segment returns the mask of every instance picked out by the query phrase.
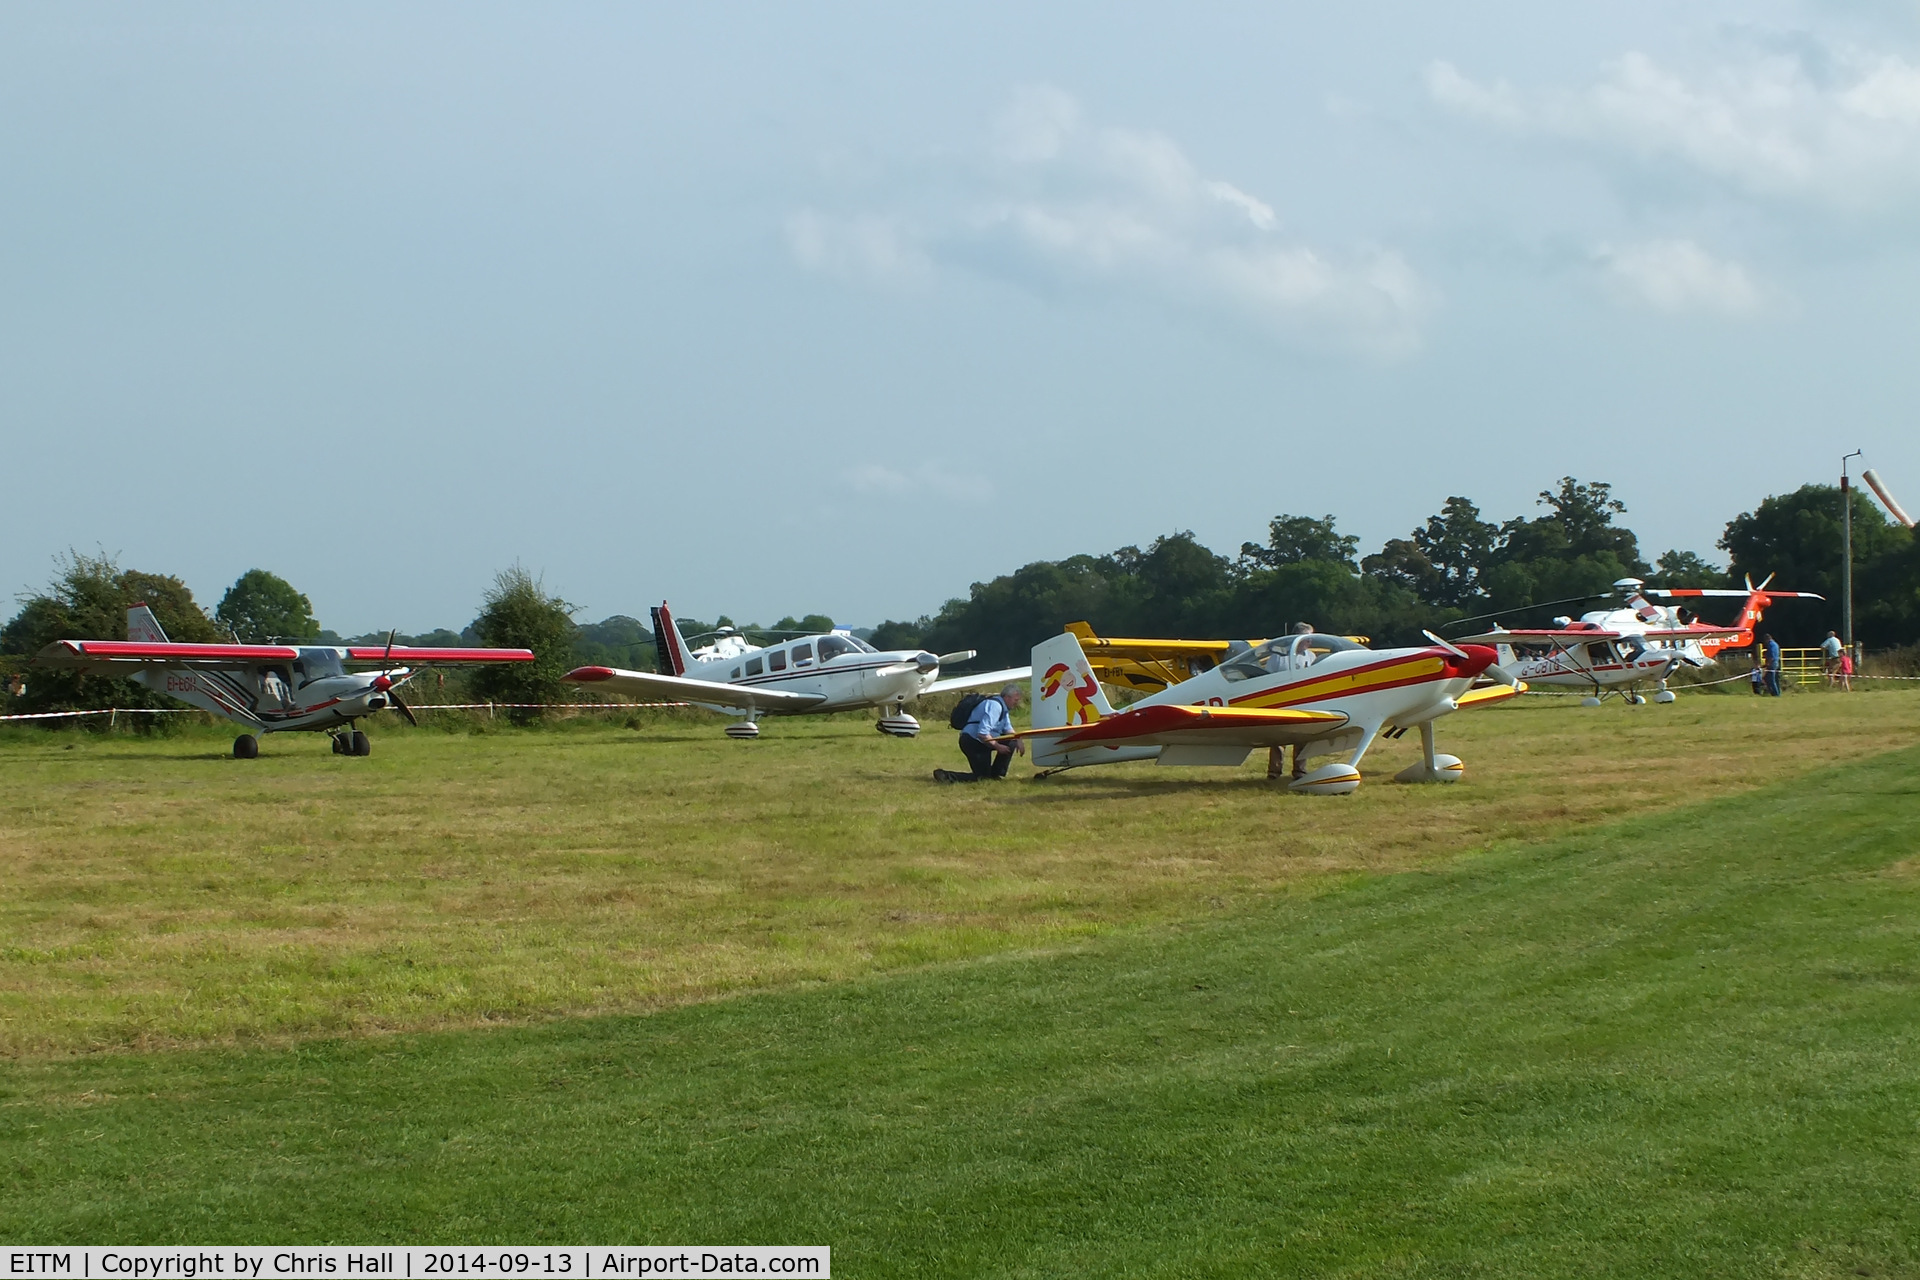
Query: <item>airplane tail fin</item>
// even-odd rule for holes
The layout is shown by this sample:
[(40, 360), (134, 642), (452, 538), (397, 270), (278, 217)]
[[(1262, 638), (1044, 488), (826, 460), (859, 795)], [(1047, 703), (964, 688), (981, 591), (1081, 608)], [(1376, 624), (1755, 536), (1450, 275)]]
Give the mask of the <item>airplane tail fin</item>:
[(1078, 636), (1069, 632), (1052, 637), (1032, 649), (1032, 724), (1035, 729), (1055, 728), (1092, 723), (1115, 713), (1083, 652)]
[(150, 608), (144, 602), (129, 606), (127, 612), (127, 629), (129, 642), (169, 643), (167, 636)]
[(651, 609), (659, 672), (676, 676), (684, 675), (690, 662), (689, 651), (667, 604), (663, 601), (662, 606)]

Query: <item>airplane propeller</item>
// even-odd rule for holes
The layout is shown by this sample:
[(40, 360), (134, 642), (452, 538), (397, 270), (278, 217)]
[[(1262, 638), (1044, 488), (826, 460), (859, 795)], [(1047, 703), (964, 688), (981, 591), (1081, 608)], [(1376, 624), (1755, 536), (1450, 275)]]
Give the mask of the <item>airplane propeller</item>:
[[(1517, 677), (1496, 663), (1485, 667), (1484, 673), (1503, 685), (1514, 688), (1518, 683)], [(1423, 630), (1422, 634), (1434, 643), (1460, 659), (1472, 661), (1472, 656), (1429, 630)]]
[[(882, 677), (917, 671), (924, 675), (932, 673), (949, 658), (956, 655), (938, 656), (922, 651), (911, 661), (892, 664), (879, 669), (875, 674)], [(966, 656), (973, 656), (969, 652)]]
[(392, 706), (402, 714), (412, 726), (418, 727), (418, 719), (399, 694), (398, 689), (391, 679), (391, 655), (398, 629), (390, 631), (383, 655), (381, 676), (375, 683), (375, 687), (384, 692)]

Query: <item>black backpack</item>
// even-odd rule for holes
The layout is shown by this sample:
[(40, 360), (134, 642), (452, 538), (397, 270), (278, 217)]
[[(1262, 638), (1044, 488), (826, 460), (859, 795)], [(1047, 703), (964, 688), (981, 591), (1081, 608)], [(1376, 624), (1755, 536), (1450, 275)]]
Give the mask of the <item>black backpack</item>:
[(964, 731), (980, 704), (989, 697), (998, 696), (974, 692), (970, 692), (962, 697), (955, 707), (949, 718), (950, 728)]

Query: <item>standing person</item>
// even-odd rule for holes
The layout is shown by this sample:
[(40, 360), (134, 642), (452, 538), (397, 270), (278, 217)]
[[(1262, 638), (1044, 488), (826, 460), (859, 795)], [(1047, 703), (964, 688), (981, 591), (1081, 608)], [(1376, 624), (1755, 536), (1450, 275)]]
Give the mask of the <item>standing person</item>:
[(1854, 664), (1852, 652), (1843, 649), (1837, 660), (1839, 685), (1842, 691), (1851, 692), (1851, 682), (1854, 672)]
[(1769, 696), (1778, 697), (1782, 695), (1781, 680), (1781, 655), (1779, 643), (1768, 633), (1762, 633), (1760, 637), (1764, 650), (1766, 665), (1766, 689)]
[[(1305, 774), (1305, 767), (1301, 744), (1295, 744), (1292, 770), (1290, 775), (1285, 771), (1284, 760), (1286, 750), (1284, 746), (1270, 746), (1267, 774), (1269, 780), (1287, 779), (1296, 781)], [(1302, 621), (1295, 624), (1292, 629), (1292, 635), (1313, 634), (1314, 628), (1311, 623)]]
[(941, 769), (933, 770), (934, 781), (942, 783), (972, 783), (983, 779), (1004, 780), (1013, 756), (1024, 751), (1024, 742), (1012, 736), (1011, 711), (1019, 705), (1021, 693), (1020, 685), (1009, 683), (998, 694), (981, 697), (959, 738), (959, 745), (970, 766), (970, 772), (963, 773)]
[(1831, 688), (1839, 681), (1842, 644), (1835, 631), (1830, 630), (1822, 643), (1823, 661), (1826, 685)]

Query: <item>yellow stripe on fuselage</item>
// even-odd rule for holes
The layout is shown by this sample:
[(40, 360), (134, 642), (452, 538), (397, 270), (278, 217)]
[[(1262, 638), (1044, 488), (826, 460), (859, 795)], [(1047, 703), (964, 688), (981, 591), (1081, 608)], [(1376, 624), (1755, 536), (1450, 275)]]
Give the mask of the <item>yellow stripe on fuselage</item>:
[(1436, 678), (1445, 672), (1445, 661), (1437, 655), (1421, 655), (1379, 666), (1332, 673), (1262, 691), (1243, 700), (1235, 699), (1231, 705), (1253, 708), (1282, 707), (1372, 691), (1381, 688)]

